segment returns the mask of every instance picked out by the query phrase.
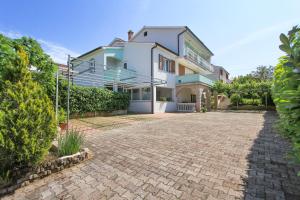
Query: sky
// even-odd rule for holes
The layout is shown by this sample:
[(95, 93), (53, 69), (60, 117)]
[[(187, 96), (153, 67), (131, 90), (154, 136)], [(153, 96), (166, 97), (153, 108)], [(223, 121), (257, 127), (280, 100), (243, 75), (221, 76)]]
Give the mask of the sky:
[(279, 57), (284, 54), (278, 49), (280, 43), (279, 38), (280, 33), (286, 33), (294, 26), (300, 24), (300, 0), (294, 0), (180, 0), (87, 0), (12, 0), (1, 0), (0, 13), (0, 33), (13, 38), (24, 36), (29, 36), (38, 40), (45, 51), (57, 62), (66, 63), (67, 54), (77, 56), (99, 46), (109, 44), (116, 36), (127, 40), (127, 33), (129, 29), (138, 32), (144, 25), (149, 26), (188, 26), (206, 45), (213, 52), (212, 63), (225, 67), (232, 77), (249, 73), (254, 70), (260, 65), (276, 65)]

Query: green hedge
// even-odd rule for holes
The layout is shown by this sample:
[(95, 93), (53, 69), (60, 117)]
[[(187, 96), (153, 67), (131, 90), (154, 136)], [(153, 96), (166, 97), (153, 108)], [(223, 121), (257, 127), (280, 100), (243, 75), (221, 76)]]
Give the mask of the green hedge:
[(280, 49), (286, 53), (286, 56), (280, 58), (279, 63), (275, 69), (274, 78), (273, 95), (275, 104), (280, 117), (280, 121), (279, 126), (282, 131), (286, 136), (290, 138), (293, 144), (293, 154), (296, 161), (300, 162), (300, 28), (295, 27), (289, 32), (288, 37), (281, 33), (280, 38), (281, 42)]
[(245, 105), (257, 105), (257, 106), (262, 104), (262, 100), (260, 99), (252, 99), (242, 98), (241, 103)]
[[(129, 104), (129, 95), (126, 93), (113, 92), (113, 91), (103, 88), (90, 87), (86, 87), (73, 85), (70, 89), (70, 114), (81, 114), (89, 112), (110, 112), (116, 110), (123, 110), (128, 108)], [(59, 88), (60, 88), (59, 94), (60, 98), (60, 106), (61, 104), (65, 110), (67, 107), (67, 84), (65, 80), (60, 80), (60, 84)]]

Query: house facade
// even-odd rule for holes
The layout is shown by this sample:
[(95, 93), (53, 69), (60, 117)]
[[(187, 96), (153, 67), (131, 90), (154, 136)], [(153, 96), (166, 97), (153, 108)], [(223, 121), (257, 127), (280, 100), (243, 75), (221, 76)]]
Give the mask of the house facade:
[(213, 65), (214, 69), (214, 73), (216, 77), (216, 79), (222, 81), (224, 83), (230, 83), (229, 74), (229, 73), (225, 68), (221, 66)]
[(144, 26), (140, 31), (135, 34), (131, 31), (128, 32), (128, 42), (118, 38), (114, 39), (109, 45), (99, 47), (80, 56), (72, 62), (74, 70), (78, 72), (73, 78), (73, 82), (79, 85), (103, 87), (120, 92), (128, 92), (131, 98), (129, 111), (141, 113), (153, 113), (181, 111), (186, 112), (199, 111), (204, 107), (210, 110), (210, 105), (211, 93), (210, 89), (216, 79), (214, 75), (215, 68), (211, 63), (211, 58), (213, 54), (205, 44), (186, 26)]

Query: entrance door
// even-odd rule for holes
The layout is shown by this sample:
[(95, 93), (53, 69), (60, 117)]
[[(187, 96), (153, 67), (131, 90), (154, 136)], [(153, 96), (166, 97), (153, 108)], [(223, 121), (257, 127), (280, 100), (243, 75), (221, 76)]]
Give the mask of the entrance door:
[(185, 75), (185, 66), (179, 64), (179, 76), (184, 75)]

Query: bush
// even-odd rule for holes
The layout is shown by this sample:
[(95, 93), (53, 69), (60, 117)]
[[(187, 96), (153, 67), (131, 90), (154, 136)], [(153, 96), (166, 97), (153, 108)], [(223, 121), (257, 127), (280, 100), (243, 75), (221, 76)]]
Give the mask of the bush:
[[(88, 87), (73, 85), (70, 89), (70, 114), (81, 114), (89, 112), (110, 112), (116, 110), (127, 109), (129, 105), (130, 97), (129, 99), (129, 94), (125, 93), (120, 93), (109, 90), (104, 88)], [(67, 83), (64, 79), (60, 79), (59, 93), (60, 97), (59, 99), (60, 103), (65, 110), (67, 110)]]
[(81, 147), (84, 142), (84, 138), (82, 134), (79, 131), (75, 130), (70, 130), (70, 131), (60, 137), (59, 136), (58, 145), (58, 152), (59, 156), (63, 156), (70, 155), (74, 154), (80, 151)]
[(258, 105), (256, 106), (261, 105), (261, 99), (251, 99), (243, 98), (241, 101), (242, 104), (247, 105)]
[(61, 123), (65, 123), (67, 118), (67, 116), (65, 110), (62, 108), (59, 109), (58, 118), (58, 122)]
[(241, 100), (241, 96), (239, 94), (235, 93), (231, 95), (230, 100), (232, 104), (237, 105), (239, 104)]
[(300, 163), (300, 66), (300, 27), (295, 27), (289, 32), (288, 36), (281, 34), (280, 37), (281, 42), (280, 49), (286, 53), (286, 55), (280, 59), (278, 64), (275, 69), (274, 78), (273, 96), (280, 119), (280, 124), (279, 126), (284, 134), (286, 136), (290, 138), (293, 144), (293, 154), (296, 161)]
[(30, 72), (27, 67), (28, 65), (28, 61), (26, 53), (20, 46), (16, 46), (16, 51), (17, 53), (15, 57), (12, 56), (12, 62), (14, 62), (14, 74), (13, 79), (8, 79), (13, 77), (7, 77), (7, 80), (2, 82), (4, 86), (0, 92), (0, 170), (6, 171), (14, 168), (38, 163), (48, 151), (52, 142), (56, 135), (56, 121), (52, 103), (43, 89), (37, 83), (32, 81)]

